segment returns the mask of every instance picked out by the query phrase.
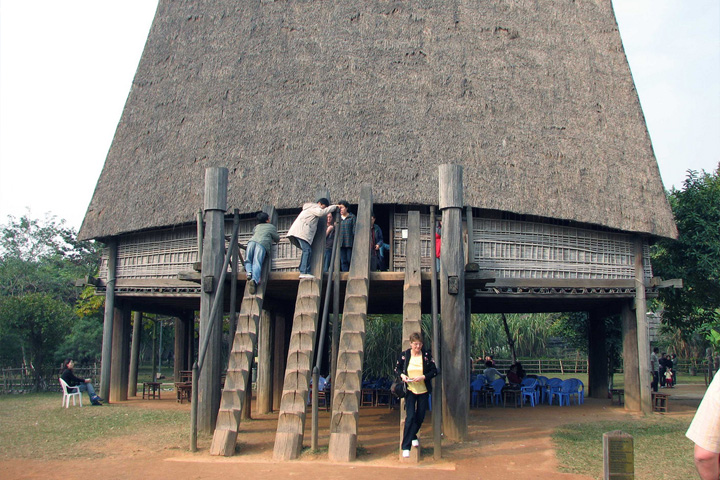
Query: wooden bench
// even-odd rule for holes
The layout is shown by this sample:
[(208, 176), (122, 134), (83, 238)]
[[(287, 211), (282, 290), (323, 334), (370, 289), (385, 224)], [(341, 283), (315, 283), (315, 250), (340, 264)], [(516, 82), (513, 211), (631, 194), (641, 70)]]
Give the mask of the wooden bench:
[(502, 391), (503, 397), (503, 404), (504, 408), (507, 407), (508, 400), (511, 400), (514, 404), (512, 405), (516, 408), (522, 408), (522, 394), (521, 390), (517, 389), (505, 389)]
[(611, 404), (614, 404), (614, 397), (617, 396), (617, 404), (619, 405), (623, 405), (624, 403), (624, 389), (611, 389), (610, 392), (611, 398), (610, 396), (611, 402)]
[(160, 394), (160, 390), (161, 382), (143, 382), (143, 391), (142, 398), (145, 399), (147, 394), (147, 399), (161, 399)]
[(652, 392), (652, 404), (654, 412), (664, 413), (668, 413), (669, 404), (669, 400), (670, 394), (658, 393)]

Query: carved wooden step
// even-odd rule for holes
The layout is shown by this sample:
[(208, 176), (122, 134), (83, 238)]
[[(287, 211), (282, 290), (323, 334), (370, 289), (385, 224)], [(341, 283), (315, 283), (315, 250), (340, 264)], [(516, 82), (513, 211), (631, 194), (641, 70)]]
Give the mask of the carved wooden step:
[(335, 373), (328, 455), (331, 461), (350, 461), (356, 458), (361, 379), (364, 356), (365, 324), (367, 317), (367, 305), (369, 289), (370, 243), (369, 232), (371, 228), (372, 193), (370, 187), (363, 185), (356, 221), (356, 231), (343, 311), (344, 312), (338, 351), (337, 369)]
[(287, 460), (297, 458), (302, 448), (307, 401), (313, 360), (320, 302), (321, 280), (317, 279), (302, 279), (299, 285), (288, 352), (288, 357), (285, 374), (273, 456), (278, 460)]
[(228, 361), (227, 375), (221, 398), (216, 425), (210, 450), (211, 455), (230, 456), (234, 454), (241, 415), (248, 397), (246, 390), (248, 383), (255, 345), (257, 340), (257, 329), (263, 302), (267, 280), (268, 263), (266, 259), (261, 282), (257, 287), (256, 295), (250, 295), (248, 285), (246, 285), (238, 319), (237, 327)]

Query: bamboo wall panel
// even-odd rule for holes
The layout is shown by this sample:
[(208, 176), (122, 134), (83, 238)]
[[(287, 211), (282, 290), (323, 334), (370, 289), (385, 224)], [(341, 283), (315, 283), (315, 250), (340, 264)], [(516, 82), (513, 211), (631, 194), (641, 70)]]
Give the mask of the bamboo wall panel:
[[(624, 279), (634, 279), (633, 236), (627, 234), (557, 225), (549, 223), (513, 220), (488, 219), (473, 217), (473, 241), (475, 256), (474, 260), (482, 270), (493, 270), (495, 278), (535, 278)], [(407, 213), (395, 213), (394, 247), (395, 251), (393, 270), (405, 271), (406, 239), (402, 239), (402, 231), (407, 229)], [(429, 215), (421, 215), (421, 266), (423, 271), (428, 271), (435, 253), (431, 251), (431, 235)], [(643, 249), (643, 260), (646, 280), (652, 277), (648, 245), (645, 241)]]
[[(120, 236), (118, 242), (117, 279), (176, 278), (179, 272), (192, 271), (194, 262), (198, 262), (196, 226), (190, 225), (157, 231)], [(300, 262), (301, 250), (293, 246), (285, 236), (296, 216), (289, 215), (278, 217), (278, 232), (281, 239), (278, 245), (273, 245), (272, 266), (271, 271), (289, 271), (296, 270)], [(245, 246), (250, 239), (256, 222), (254, 218), (240, 220), (239, 242)], [(104, 248), (99, 273), (100, 278), (107, 278), (107, 249)], [(225, 227), (227, 237), (232, 234), (232, 221), (227, 221)]]

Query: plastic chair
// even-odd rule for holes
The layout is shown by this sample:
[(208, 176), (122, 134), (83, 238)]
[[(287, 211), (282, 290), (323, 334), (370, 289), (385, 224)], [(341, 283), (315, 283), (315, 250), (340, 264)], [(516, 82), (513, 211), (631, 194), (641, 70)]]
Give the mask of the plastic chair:
[(59, 381), (63, 390), (62, 406), (69, 409), (69, 402), (72, 397), (74, 407), (76, 404), (75, 398), (77, 397), (79, 399), (80, 407), (82, 407), (82, 393), (79, 388), (79, 386), (70, 387), (61, 377)]
[(479, 402), (481, 395), (484, 400), (484, 395), (482, 395), (482, 391), (487, 387), (487, 380), (484, 375), (480, 374), (476, 378), (471, 385), (471, 405), (479, 406)]
[(577, 384), (575, 379), (569, 379), (562, 382), (559, 390), (553, 392), (553, 396), (557, 396), (559, 401), (559, 406), (562, 406), (564, 403), (569, 406), (570, 404), (570, 396), (577, 393)]
[(493, 404), (498, 405), (501, 401), (502, 390), (505, 385), (505, 380), (501, 378), (495, 380), (490, 384), (490, 388), (492, 391)]
[(560, 391), (561, 385), (563, 380), (559, 378), (550, 378), (547, 383), (546, 397), (548, 402), (548, 404), (552, 404), (553, 399), (555, 393)]
[(547, 396), (548, 386), (547, 387), (548, 378), (544, 376), (537, 376), (537, 386), (536, 384), (537, 397), (536, 399), (537, 403), (542, 403)]
[(526, 378), (522, 381), (520, 390), (521, 392), (521, 401), (525, 402), (524, 401), (526, 397), (528, 397), (533, 408), (536, 404), (536, 399), (537, 395), (536, 386), (538, 382), (537, 379), (531, 378)]
[(582, 381), (578, 379), (575, 379), (577, 384), (578, 392), (578, 404), (584, 404), (584, 385)]

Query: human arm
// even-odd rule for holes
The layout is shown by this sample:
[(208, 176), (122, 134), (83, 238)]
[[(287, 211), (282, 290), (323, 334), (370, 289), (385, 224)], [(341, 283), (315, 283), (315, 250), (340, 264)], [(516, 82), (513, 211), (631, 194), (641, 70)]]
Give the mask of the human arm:
[(707, 450), (696, 444), (694, 448), (694, 461), (698, 472), (702, 480), (717, 480), (720, 475), (720, 454)]

